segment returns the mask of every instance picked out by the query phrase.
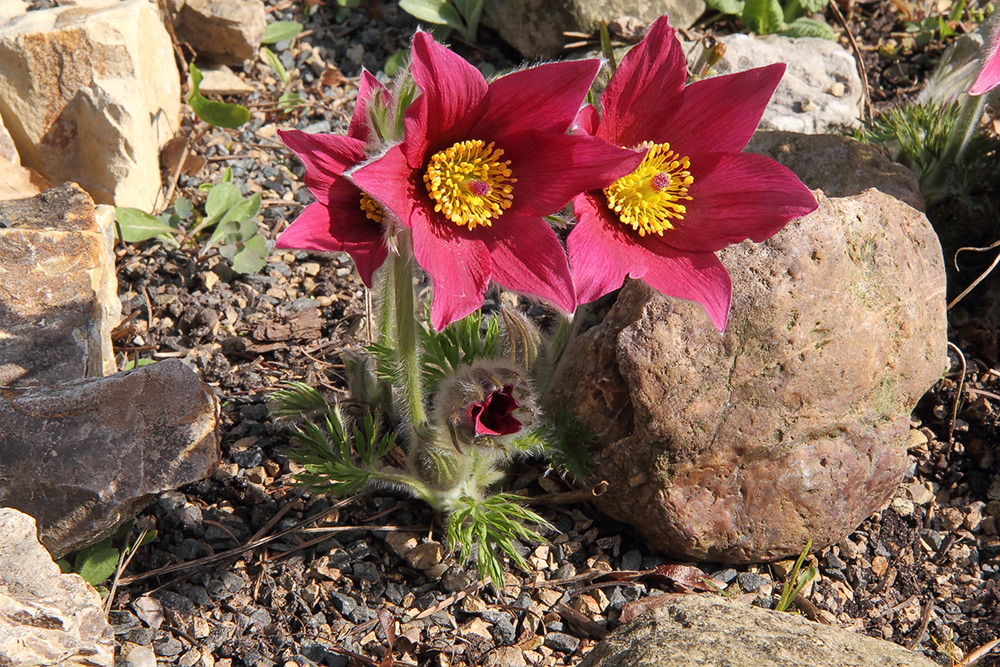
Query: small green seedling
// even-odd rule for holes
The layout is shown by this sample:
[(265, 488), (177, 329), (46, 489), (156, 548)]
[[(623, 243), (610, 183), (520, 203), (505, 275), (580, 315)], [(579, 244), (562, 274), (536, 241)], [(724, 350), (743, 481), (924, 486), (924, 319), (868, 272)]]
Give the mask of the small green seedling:
[(63, 573), (77, 573), (86, 581), (97, 589), (104, 599), (109, 593), (109, 589), (101, 585), (114, 575), (120, 563), (126, 563), (139, 548), (152, 542), (157, 536), (157, 530), (144, 531), (130, 546), (127, 542), (126, 537), (132, 529), (134, 521), (129, 521), (121, 525), (114, 535), (58, 561), (58, 565)]
[(243, 126), (250, 118), (250, 112), (243, 106), (236, 104), (211, 101), (204, 97), (200, 91), (200, 86), (203, 80), (203, 76), (199, 69), (192, 62), (189, 66), (191, 81), (191, 91), (188, 97), (187, 101), (198, 118), (212, 126), (234, 129)]
[(303, 24), (292, 21), (276, 21), (267, 25), (261, 44), (269, 45), (292, 39), (298, 35), (303, 29)]
[(290, 87), (291, 77), (276, 55), (266, 46), (262, 46), (261, 51), (283, 85), (283, 91), (278, 100), (277, 107), (279, 110), (286, 113), (298, 106), (302, 106), (304, 102), (300, 95), (292, 91)]
[(475, 43), (484, 0), (400, 0), (399, 5), (403, 10), (420, 20), (444, 26), (458, 31), (469, 43)]
[(757, 34), (762, 35), (778, 33), (790, 37), (818, 37), (831, 40), (837, 39), (831, 27), (823, 21), (811, 18), (805, 14), (823, 12), (829, 0), (753, 0), (707, 0), (706, 3), (710, 8), (722, 13), (737, 16), (748, 29)]
[(796, 561), (792, 570), (788, 575), (784, 583), (781, 596), (775, 608), (776, 611), (786, 611), (804, 587), (815, 577), (817, 572), (815, 566), (810, 566), (804, 573), (800, 573), (801, 568), (811, 549), (812, 540), (810, 539)]

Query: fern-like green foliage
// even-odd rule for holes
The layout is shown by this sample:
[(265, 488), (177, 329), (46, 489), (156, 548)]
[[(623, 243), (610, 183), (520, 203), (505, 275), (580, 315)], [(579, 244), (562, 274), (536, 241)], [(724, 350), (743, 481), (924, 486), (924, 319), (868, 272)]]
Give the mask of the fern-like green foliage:
[(422, 351), (422, 375), (426, 391), (433, 393), (443, 378), (480, 359), (496, 358), (500, 353), (500, 342), (499, 327), (496, 318), (490, 318), (484, 326), (481, 314), (478, 310), (439, 332), (434, 332), (425, 320), (418, 329), (418, 338)]
[(893, 108), (888, 112), (875, 118), (870, 128), (859, 131), (856, 136), (865, 143), (886, 145), (893, 154), (894, 159), (911, 168), (921, 181), (925, 179), (943, 153), (958, 119), (959, 107), (956, 102), (951, 103), (905, 104)]
[(588, 476), (593, 462), (588, 446), (597, 439), (596, 433), (578, 421), (570, 411), (562, 410), (540, 428), (545, 429), (541, 439), (546, 443), (545, 451), (549, 458), (551, 467), (569, 473), (578, 480), (583, 480)]
[(339, 405), (329, 408), (322, 425), (310, 420), (297, 427), (297, 434), (293, 441), (295, 448), (289, 451), (289, 458), (304, 466), (305, 471), (295, 476), (296, 482), (307, 487), (312, 493), (326, 493), (339, 496), (362, 490), (370, 480), (386, 478), (375, 467), (376, 462), (386, 455), (394, 443), (394, 435), (390, 433), (379, 434), (378, 424), (372, 412), (367, 413), (360, 426), (348, 433)]
[(329, 406), (326, 400), (318, 391), (303, 382), (289, 382), (281, 389), (273, 393), (270, 398), (273, 404), (272, 413), (279, 418), (289, 420), (298, 420), (304, 418), (311, 413), (328, 411)]
[(501, 553), (507, 554), (518, 567), (527, 570), (529, 565), (515, 548), (514, 541), (518, 539), (541, 543), (545, 538), (524, 524), (535, 524), (553, 530), (552, 525), (533, 511), (517, 503), (524, 499), (514, 494), (500, 493), (478, 501), (467, 496), (460, 499), (460, 506), (448, 516), (447, 534), (449, 547), (459, 550), (461, 562), (470, 558), (475, 547), (477, 567), (482, 579), (490, 578), (498, 589), (503, 586), (503, 571), (501, 561)]

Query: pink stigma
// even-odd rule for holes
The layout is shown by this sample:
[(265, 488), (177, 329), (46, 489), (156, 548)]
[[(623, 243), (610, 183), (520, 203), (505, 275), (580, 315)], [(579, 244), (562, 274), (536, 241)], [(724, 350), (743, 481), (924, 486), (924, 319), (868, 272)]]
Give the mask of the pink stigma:
[(671, 177), (669, 173), (665, 172), (659, 172), (651, 180), (651, 184), (654, 189), (658, 191), (661, 191), (668, 187), (671, 183)]
[(491, 191), (491, 185), (479, 180), (474, 180), (468, 183), (468, 189), (473, 194), (482, 197), (488, 195)]

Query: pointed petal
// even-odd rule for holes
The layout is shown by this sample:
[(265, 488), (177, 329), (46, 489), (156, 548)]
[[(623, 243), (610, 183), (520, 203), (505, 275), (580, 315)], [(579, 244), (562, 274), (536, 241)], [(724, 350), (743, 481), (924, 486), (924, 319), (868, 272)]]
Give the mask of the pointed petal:
[(571, 126), (570, 132), (576, 134), (586, 134), (593, 135), (597, 132), (600, 121), (600, 117), (595, 107), (591, 104), (587, 104), (580, 109), (574, 122), (574, 126)]
[(974, 96), (984, 94), (1000, 84), (1000, 22), (997, 22), (993, 36), (989, 43), (989, 54), (986, 58), (982, 68), (969, 92), (969, 94)]
[(278, 133), (282, 141), (293, 151), (306, 167), (305, 184), (320, 202), (326, 203), (328, 190), (332, 182), (347, 170), (365, 159), (364, 143), (355, 138), (330, 134), (310, 134), (296, 130), (279, 130)]
[(567, 248), (571, 270), (579, 304), (589, 303), (621, 287), (625, 277), (633, 267), (631, 255), (631, 244), (624, 234), (617, 230), (605, 206), (591, 193), (585, 193), (573, 199), (573, 208), (578, 221), (567, 238)]
[(512, 132), (531, 129), (543, 132), (563, 133), (570, 127), (601, 65), (597, 59), (545, 64), (514, 72), (491, 82), (485, 99), (483, 116), (471, 131), (475, 137), (488, 141)]
[(489, 228), (482, 228), (482, 237), (491, 254), (492, 278), (505, 288), (540, 298), (553, 303), (568, 312), (573, 312), (575, 304), (574, 291), (564, 250), (553, 230), (540, 217), (524, 218), (506, 216)]
[(674, 150), (683, 155), (706, 152), (738, 152), (743, 150), (756, 129), (764, 111), (785, 70), (785, 63), (779, 63), (763, 67), (694, 82), (684, 89), (682, 105), (668, 118), (662, 116), (648, 118), (655, 127), (651, 127), (649, 139), (657, 143), (668, 142)]
[(404, 224), (409, 226), (412, 212), (417, 200), (421, 195), (413, 183), (411, 171), (401, 148), (398, 144), (381, 156), (349, 172), (347, 176), (356, 186), (367, 193), (401, 220)]
[(601, 139), (584, 135), (548, 134), (529, 132), (508, 139), (504, 146), (505, 158), (510, 159), (512, 175), (517, 180), (513, 187), (514, 200), (509, 214), (529, 216), (544, 216), (560, 210), (574, 197), (581, 192), (602, 188), (637, 168), (645, 153), (621, 149)]
[(647, 270), (642, 279), (651, 287), (668, 296), (690, 300), (701, 304), (707, 311), (714, 325), (720, 332), (724, 331), (727, 323), (731, 300), (732, 286), (731, 279), (726, 269), (713, 253), (685, 254), (672, 252), (665, 248), (658, 248), (658, 254), (651, 253), (645, 246), (641, 246), (649, 254), (645, 262)]
[(488, 87), (483, 75), (472, 65), (444, 46), (435, 42), (429, 33), (419, 32), (413, 37), (411, 73), (425, 100), (425, 131), (428, 144), (435, 150), (441, 142), (447, 145), (463, 139), (479, 116), (478, 108), (487, 93)]
[(367, 70), (363, 70), (360, 79), (355, 108), (350, 123), (347, 136), (355, 138), (363, 142), (368, 142), (371, 132), (368, 116), (368, 106), (376, 95), (388, 95), (385, 87)]
[(782, 228), (789, 220), (802, 216), (816, 209), (818, 205), (814, 196), (789, 169), (768, 158), (749, 153), (706, 153), (691, 155), (691, 171), (695, 179), (688, 191), (693, 200), (687, 203), (687, 213), (674, 230), (667, 231), (659, 239), (673, 248), (691, 252), (712, 252), (749, 238), (756, 242), (765, 240)]
[(665, 15), (654, 23), (644, 39), (624, 57), (601, 97), (603, 115), (598, 135), (619, 145), (633, 147), (648, 139), (648, 124), (654, 119), (664, 116), (673, 116), (680, 103), (686, 75), (686, 61), (679, 43)]
[(484, 295), (490, 281), (491, 263), (489, 252), (485, 244), (475, 233), (456, 226), (446, 226), (437, 222), (432, 209), (422, 204), (415, 208), (411, 217), (415, 261), (430, 275), (433, 289), (433, 299), (431, 309), (431, 324), (438, 331), (482, 306)]

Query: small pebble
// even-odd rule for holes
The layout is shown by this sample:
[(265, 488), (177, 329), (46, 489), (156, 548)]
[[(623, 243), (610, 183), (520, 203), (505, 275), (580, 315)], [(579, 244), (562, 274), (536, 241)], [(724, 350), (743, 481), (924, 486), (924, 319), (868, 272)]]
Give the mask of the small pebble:
[(138, 645), (131, 648), (128, 652), (125, 658), (125, 664), (129, 667), (157, 667), (156, 657), (151, 647)]

